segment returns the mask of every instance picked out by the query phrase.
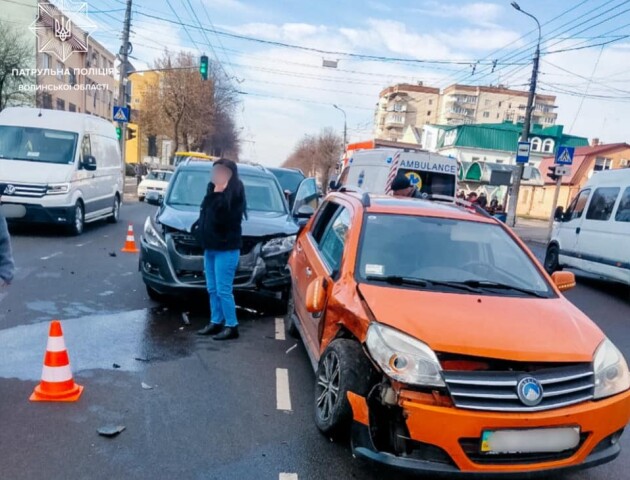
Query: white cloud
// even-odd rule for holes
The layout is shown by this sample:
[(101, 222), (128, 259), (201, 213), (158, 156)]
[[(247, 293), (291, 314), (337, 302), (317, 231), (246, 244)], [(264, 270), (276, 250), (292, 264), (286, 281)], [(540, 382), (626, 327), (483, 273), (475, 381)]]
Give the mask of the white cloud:
[(221, 9), (245, 12), (253, 11), (255, 8), (239, 0), (201, 0), (209, 7), (215, 9)]
[(476, 2), (460, 5), (448, 4), (435, 0), (425, 1), (419, 8), (410, 9), (414, 12), (429, 16), (444, 18), (452, 18), (461, 19), (474, 24), (485, 26), (494, 25), (501, 16), (503, 12), (503, 6), (498, 4), (486, 2)]

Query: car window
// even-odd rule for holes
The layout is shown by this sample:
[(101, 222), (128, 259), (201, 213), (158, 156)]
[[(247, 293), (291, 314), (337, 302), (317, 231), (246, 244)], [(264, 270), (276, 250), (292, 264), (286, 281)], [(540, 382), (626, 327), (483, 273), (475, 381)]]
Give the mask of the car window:
[(316, 210), (319, 204), (319, 194), (316, 181), (313, 177), (305, 180), (301, 183), (296, 195), (294, 202), (293, 211), (297, 211), (301, 206), (307, 205)]
[(630, 186), (624, 192), (615, 216), (615, 221), (626, 222), (630, 222)]
[(564, 216), (564, 221), (570, 221), (581, 217), (586, 205), (591, 191), (588, 189), (580, 192), (579, 194), (573, 201), (568, 208)]
[(593, 220), (608, 221), (614, 208), (615, 203), (621, 189), (617, 187), (602, 187), (596, 189), (593, 194), (586, 216), (586, 219)]
[(314, 239), (315, 243), (319, 245), (323, 237), (326, 228), (341, 207), (340, 205), (333, 202), (326, 202), (318, 211), (311, 231), (311, 235)]
[(347, 209), (341, 207), (336, 216), (324, 232), (319, 247), (322, 256), (333, 272), (338, 272), (341, 263), (344, 248), (350, 223), (350, 215)]
[(274, 169), (272, 172), (278, 180), (283, 190), (288, 190), (293, 193), (295, 193), (300, 185), (301, 181), (305, 178), (303, 174), (297, 171), (290, 170)]
[[(407, 277), (437, 282), (491, 282), (534, 291), (546, 296), (552, 296), (552, 291), (543, 276), (530, 258), (502, 227), (496, 224), (406, 215), (368, 214), (364, 223), (357, 275), (363, 280), (372, 281), (381, 277)], [(499, 292), (512, 295), (520, 293), (509, 290)], [(437, 290), (449, 289), (444, 286), (430, 286)]]

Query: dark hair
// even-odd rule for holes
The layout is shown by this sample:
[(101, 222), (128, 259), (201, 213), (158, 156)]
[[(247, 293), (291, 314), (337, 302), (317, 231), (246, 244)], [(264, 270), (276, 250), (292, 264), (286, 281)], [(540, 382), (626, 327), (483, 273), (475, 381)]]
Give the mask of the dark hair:
[(228, 183), (224, 192), (228, 202), (229, 207), (231, 208), (241, 201), (243, 206), (243, 212), (244, 218), (247, 218), (247, 206), (244, 186), (239, 177), (237, 165), (234, 161), (225, 158), (221, 158), (215, 161), (213, 166), (221, 165), (229, 169), (233, 173)]

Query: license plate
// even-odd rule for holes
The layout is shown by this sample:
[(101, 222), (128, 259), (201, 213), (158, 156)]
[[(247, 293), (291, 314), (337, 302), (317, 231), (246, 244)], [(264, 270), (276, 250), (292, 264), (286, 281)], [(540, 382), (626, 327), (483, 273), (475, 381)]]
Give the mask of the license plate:
[(578, 446), (580, 439), (580, 429), (577, 427), (564, 427), (560, 428), (552, 428), (530, 429), (483, 431), (481, 441), (481, 452), (486, 453), (536, 453), (557, 452), (572, 449)]

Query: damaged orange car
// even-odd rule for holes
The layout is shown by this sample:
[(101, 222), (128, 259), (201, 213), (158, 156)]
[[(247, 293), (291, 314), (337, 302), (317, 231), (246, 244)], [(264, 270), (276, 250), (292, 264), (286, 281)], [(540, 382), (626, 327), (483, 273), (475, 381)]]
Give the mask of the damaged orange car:
[(619, 440), (630, 416), (630, 375), (623, 355), (592, 321), (560, 293), (576, 285), (573, 274), (560, 271), (548, 276), (525, 245), (507, 228), (478, 209), (459, 204), (341, 192), (329, 195), (316, 212), (302, 207), (301, 216), (313, 215), (298, 237), (289, 262), (294, 284), (288, 317), (290, 333), (301, 335), (316, 373), (314, 403), (316, 425), (328, 436), (350, 432), (354, 455), (410, 471), (455, 477), (477, 474), (519, 476), (591, 467), (613, 460), (620, 452)]

